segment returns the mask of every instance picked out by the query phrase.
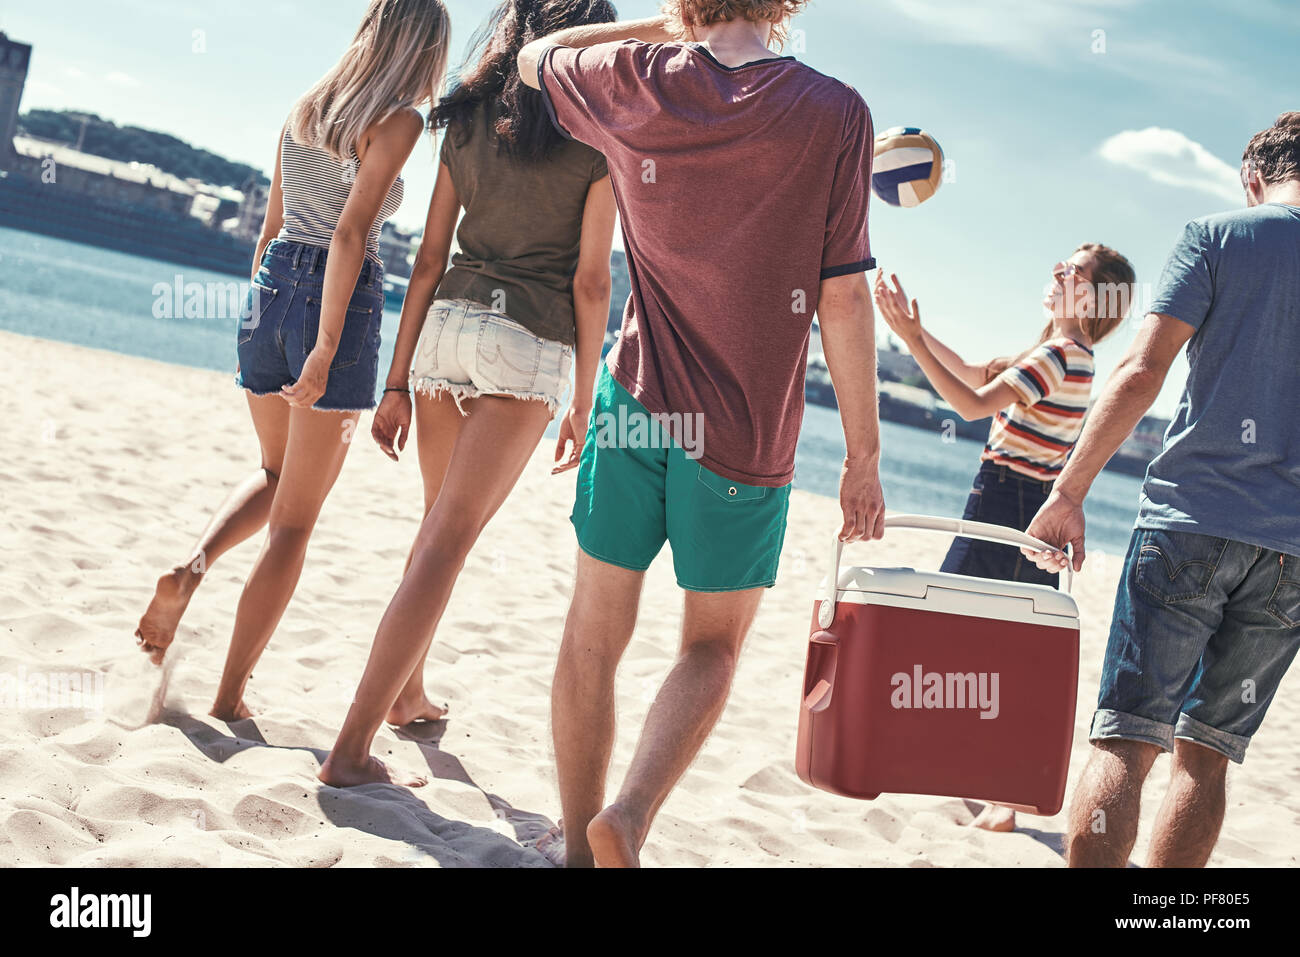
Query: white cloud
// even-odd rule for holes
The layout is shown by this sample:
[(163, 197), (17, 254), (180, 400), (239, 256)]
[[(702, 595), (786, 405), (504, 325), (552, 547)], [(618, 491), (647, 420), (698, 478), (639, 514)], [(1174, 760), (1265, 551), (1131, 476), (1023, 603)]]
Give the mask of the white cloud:
[(1102, 157), (1110, 163), (1140, 172), (1152, 180), (1162, 184), (1209, 193), (1229, 201), (1240, 201), (1243, 195), (1238, 171), (1181, 132), (1157, 127), (1150, 127), (1142, 130), (1127, 130), (1111, 136), (1102, 143), (1099, 150)]
[(889, 0), (895, 11), (924, 26), (924, 39), (961, 45), (991, 48), (1022, 60), (1043, 63), (1057, 63), (1063, 50), (1074, 48), (1081, 55), (1089, 53), (1093, 30), (1109, 26), (1109, 13), (1132, 6), (1137, 0), (1053, 0), (1049, 2), (1030, 2), (1026, 0), (982, 0), (977, 4), (964, 0)]
[(107, 82), (117, 86), (132, 88), (140, 86), (140, 82), (128, 74), (118, 71), (114, 71), (107, 74), (105, 78)]

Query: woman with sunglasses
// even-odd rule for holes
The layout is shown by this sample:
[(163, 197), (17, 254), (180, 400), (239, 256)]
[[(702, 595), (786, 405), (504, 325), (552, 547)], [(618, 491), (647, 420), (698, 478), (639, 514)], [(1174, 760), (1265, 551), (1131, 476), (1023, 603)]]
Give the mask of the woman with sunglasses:
[[(1025, 530), (1047, 498), (1081, 432), (1089, 402), (1094, 371), (1093, 347), (1116, 329), (1127, 315), (1135, 273), (1127, 258), (1101, 244), (1083, 244), (1065, 261), (1056, 264), (1042, 305), (1049, 319), (1036, 344), (1018, 357), (997, 359), (982, 365), (968, 363), (922, 327), (918, 302), (908, 300), (897, 277), (891, 274), (892, 288), (879, 272), (874, 289), (875, 301), (886, 323), (901, 338), (935, 389), (967, 422), (993, 415), (989, 437), (962, 518)], [(1041, 570), (1012, 546), (957, 537), (948, 552), (941, 570), (955, 574), (1056, 586), (1058, 576)], [(996, 832), (1015, 829), (1014, 810), (989, 804), (972, 824)]]

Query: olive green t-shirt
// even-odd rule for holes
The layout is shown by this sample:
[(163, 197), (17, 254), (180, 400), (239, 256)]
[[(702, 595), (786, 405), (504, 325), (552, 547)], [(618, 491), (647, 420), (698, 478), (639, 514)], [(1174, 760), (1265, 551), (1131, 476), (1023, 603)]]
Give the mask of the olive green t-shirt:
[(477, 109), (467, 130), (448, 129), (441, 151), (441, 161), (447, 165), (465, 213), (457, 230), (458, 251), (437, 290), (438, 299), (469, 299), (510, 317), (541, 338), (572, 345), (576, 342), (576, 322), (572, 294), (573, 277), (578, 263), (583, 214), (590, 185), (609, 175), (604, 157), (591, 147), (566, 139), (544, 160), (535, 164), (515, 159), (497, 147), (499, 139), (493, 128), (497, 109), (491, 105)]

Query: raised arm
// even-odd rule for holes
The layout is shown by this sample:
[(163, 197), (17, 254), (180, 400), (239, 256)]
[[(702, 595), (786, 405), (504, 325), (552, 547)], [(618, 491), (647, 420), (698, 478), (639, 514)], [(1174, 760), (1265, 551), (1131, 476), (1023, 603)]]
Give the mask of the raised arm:
[(517, 59), (517, 63), (522, 81), (534, 89), (540, 89), (539, 67), (543, 53), (552, 46), (565, 46), (578, 48), (631, 39), (651, 43), (673, 42), (681, 38), (670, 28), (670, 22), (664, 15), (640, 20), (578, 26), (569, 28), (531, 42), (523, 47)]
[(841, 540), (878, 539), (883, 537), (884, 499), (879, 477), (880, 448), (874, 322), (870, 291), (863, 272), (821, 281), (818, 312), (824, 354), (835, 391), (846, 443), (846, 457), (841, 474), (840, 497), (844, 521), (840, 534)]
[(400, 110), (374, 125), (367, 134), (367, 142), (359, 145), (360, 163), (346, 203), (331, 240), (324, 279), (319, 329), (316, 343), (297, 382), (282, 389), (282, 393), (292, 406), (309, 407), (324, 394), (330, 365), (333, 361), (350, 302), (365, 256), (367, 237), (394, 182), (408, 158), (423, 129), (424, 122), (417, 110)]
[[(575, 356), (575, 380), (571, 405), (561, 425), (555, 453), (555, 474), (577, 467), (585, 438), (609, 315), (612, 284), (610, 268), (610, 259), (617, 212), (610, 178), (605, 176), (590, 185), (583, 215), (579, 259), (573, 282), (573, 298), (577, 324)], [(564, 457), (565, 446), (571, 444), (569, 455)]]
[(878, 276), (874, 290), (876, 301), (888, 325), (904, 342), (931, 384), (963, 419), (972, 421), (984, 418), (1017, 401), (1019, 397), (1011, 386), (1000, 380), (985, 382), (985, 366), (971, 366), (928, 334), (922, 327), (918, 303), (912, 299), (909, 307), (906, 295), (894, 275), (892, 288), (884, 283), (883, 277)]
[(411, 401), (408, 382), (415, 351), (438, 287), (446, 271), (461, 204), (449, 167), (443, 162), (439, 168), (422, 238), (403, 303), (393, 357), (385, 382), (385, 391), (372, 423), (372, 436), (385, 453), (396, 462), (408, 439), (411, 423)]

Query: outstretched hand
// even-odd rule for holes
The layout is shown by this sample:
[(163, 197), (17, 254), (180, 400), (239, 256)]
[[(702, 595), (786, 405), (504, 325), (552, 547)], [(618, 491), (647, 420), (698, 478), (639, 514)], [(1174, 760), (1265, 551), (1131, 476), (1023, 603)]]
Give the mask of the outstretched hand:
[(919, 306), (915, 298), (909, 301), (896, 275), (891, 274), (892, 287), (885, 282), (882, 270), (877, 276), (873, 289), (874, 300), (882, 317), (890, 329), (905, 342), (909, 343), (918, 339), (923, 335)]

